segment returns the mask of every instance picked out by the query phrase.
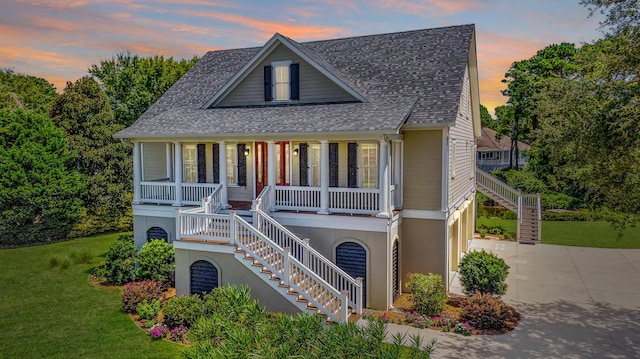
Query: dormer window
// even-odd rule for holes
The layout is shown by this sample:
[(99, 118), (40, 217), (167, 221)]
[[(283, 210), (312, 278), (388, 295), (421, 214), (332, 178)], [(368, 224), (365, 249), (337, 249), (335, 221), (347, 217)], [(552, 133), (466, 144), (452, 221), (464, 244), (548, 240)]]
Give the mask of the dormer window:
[(292, 64), (291, 61), (279, 61), (275, 62), (272, 62), (271, 65), (264, 67), (264, 89), (265, 101), (274, 102), (285, 102), (299, 99), (299, 64)]

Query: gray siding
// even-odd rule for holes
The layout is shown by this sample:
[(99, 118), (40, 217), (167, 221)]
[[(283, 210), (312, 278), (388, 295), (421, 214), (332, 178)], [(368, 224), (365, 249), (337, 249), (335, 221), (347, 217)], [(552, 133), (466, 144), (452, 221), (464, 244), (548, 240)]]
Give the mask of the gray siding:
[(471, 105), (469, 73), (467, 68), (464, 80), (463, 89), (460, 100), (460, 106), (455, 125), (449, 128), (449, 176), (448, 207), (452, 207), (458, 202), (470, 191), (474, 188), (475, 162), (476, 156)]
[(166, 143), (150, 143), (142, 143), (143, 167), (143, 181), (149, 181), (163, 179), (167, 179), (166, 166)]
[(278, 45), (270, 55), (263, 61), (217, 105), (221, 107), (271, 104), (264, 101), (264, 87), (263, 70), (264, 66), (269, 65), (274, 61), (281, 61), (290, 60), (294, 63), (300, 63), (300, 100), (292, 101), (292, 103), (319, 103), (352, 101), (355, 99), (341, 88), (295, 54), (283, 45)]

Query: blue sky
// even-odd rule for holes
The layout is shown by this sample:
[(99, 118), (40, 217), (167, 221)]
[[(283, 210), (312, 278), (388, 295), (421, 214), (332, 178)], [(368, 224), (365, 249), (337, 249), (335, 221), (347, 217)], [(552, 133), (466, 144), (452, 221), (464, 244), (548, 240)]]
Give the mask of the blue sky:
[(277, 31), (298, 41), (313, 40), (429, 28), (472, 23), (476, 25), (481, 102), (491, 110), (507, 101), (500, 92), (505, 86), (501, 81), (512, 62), (528, 58), (549, 44), (564, 42), (585, 43), (601, 37), (598, 27), (599, 18), (588, 18), (588, 11), (575, 0), (512, 0), (426, 0), (422, 1), (366, 0), (273, 1), (143, 0), (3, 0), (0, 4), (0, 67), (45, 78), (61, 91), (66, 83), (86, 75), (89, 67), (120, 52), (128, 51), (142, 55), (164, 55), (178, 58), (200, 56), (209, 50), (263, 45)]

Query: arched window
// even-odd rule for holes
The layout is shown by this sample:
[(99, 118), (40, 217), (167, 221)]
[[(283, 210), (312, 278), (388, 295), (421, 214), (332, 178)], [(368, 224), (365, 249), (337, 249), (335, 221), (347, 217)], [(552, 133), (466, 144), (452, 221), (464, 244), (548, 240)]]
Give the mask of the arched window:
[(168, 242), (168, 235), (166, 231), (163, 228), (159, 227), (152, 227), (148, 229), (147, 234), (147, 241), (149, 241), (152, 239), (162, 239), (166, 242)]
[(190, 269), (191, 283), (190, 294), (201, 294), (212, 291), (215, 288), (219, 286), (218, 279), (218, 269), (208, 261), (200, 260), (193, 263)]
[(346, 272), (348, 274), (354, 278), (361, 277), (363, 278), (363, 302), (366, 307), (366, 275), (367, 271), (366, 264), (366, 250), (359, 244), (352, 242), (345, 242), (336, 247), (336, 265)]

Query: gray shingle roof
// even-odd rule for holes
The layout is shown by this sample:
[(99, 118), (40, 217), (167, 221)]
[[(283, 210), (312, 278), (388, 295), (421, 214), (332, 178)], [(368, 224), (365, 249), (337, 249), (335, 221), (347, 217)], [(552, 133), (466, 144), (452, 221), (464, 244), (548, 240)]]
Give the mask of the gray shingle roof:
[(455, 123), (474, 28), (473, 24), (449, 27), (301, 43), (290, 41), (297, 48), (366, 98), (368, 102), (291, 106), (220, 108), (202, 109), (204, 105), (261, 49), (257, 47), (209, 52), (131, 126), (117, 133), (115, 137), (182, 137), (279, 133), (299, 134), (325, 132), (394, 132), (404, 123), (415, 126), (446, 125)]

